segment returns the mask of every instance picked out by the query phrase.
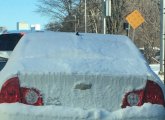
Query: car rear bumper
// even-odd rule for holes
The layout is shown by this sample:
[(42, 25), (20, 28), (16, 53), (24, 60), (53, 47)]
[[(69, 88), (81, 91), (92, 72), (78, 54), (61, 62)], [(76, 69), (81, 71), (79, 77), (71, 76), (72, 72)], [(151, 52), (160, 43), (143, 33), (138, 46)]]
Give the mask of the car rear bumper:
[(25, 105), (17, 103), (13, 104), (1, 104), (0, 107), (0, 114), (1, 120), (124, 120), (165, 120), (165, 109), (163, 106), (157, 105), (146, 104), (141, 107), (129, 107), (112, 112), (107, 111), (102, 109), (94, 109), (86, 110), (78, 108), (71, 108), (55, 106), (38, 106), (40, 107)]

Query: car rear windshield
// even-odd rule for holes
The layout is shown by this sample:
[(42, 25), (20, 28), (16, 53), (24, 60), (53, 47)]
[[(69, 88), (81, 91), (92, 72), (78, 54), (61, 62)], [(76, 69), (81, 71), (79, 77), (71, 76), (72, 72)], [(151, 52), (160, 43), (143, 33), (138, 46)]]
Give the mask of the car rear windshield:
[(22, 36), (22, 34), (18, 33), (14, 33), (10, 34), (1, 34), (0, 37), (0, 51), (13, 51), (13, 50), (18, 42)]

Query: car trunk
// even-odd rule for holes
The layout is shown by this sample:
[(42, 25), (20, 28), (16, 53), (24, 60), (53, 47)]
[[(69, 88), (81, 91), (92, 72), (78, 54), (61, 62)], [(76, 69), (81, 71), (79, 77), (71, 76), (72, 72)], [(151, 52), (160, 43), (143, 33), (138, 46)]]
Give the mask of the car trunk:
[(79, 107), (84, 109), (88, 109), (97, 108), (106, 109), (110, 111), (113, 111), (118, 109), (121, 108), (122, 102), (123, 99), (126, 93), (135, 90), (139, 90), (144, 88), (146, 84), (147, 76), (139, 75), (135, 76), (129, 75), (92, 75), (86, 74), (82, 75), (74, 73), (73, 74), (59, 73), (48, 73), (38, 74), (32, 73), (34, 74), (20, 74), (19, 76), (20, 82), (20, 86), (23, 87), (34, 88), (39, 90), (42, 95), (44, 103), (44, 105), (55, 105), (60, 106), (75, 107)]

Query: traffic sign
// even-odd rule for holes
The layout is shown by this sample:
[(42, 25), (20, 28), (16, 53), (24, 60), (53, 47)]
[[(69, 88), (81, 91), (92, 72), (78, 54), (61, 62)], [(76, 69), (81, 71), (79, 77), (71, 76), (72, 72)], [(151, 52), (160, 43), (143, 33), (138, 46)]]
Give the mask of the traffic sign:
[(141, 14), (138, 10), (136, 10), (134, 11), (127, 16), (126, 18), (127, 22), (131, 25), (133, 29), (136, 29), (138, 27), (145, 21)]

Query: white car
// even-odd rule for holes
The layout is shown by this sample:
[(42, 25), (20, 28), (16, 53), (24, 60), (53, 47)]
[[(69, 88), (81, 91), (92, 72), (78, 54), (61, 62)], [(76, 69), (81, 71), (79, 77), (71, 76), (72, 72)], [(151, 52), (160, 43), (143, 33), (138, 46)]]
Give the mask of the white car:
[(154, 73), (150, 68), (138, 49), (131, 41), (128, 37), (121, 35), (108, 35), (89, 33), (80, 33), (42, 32), (30, 33), (24, 35), (15, 48), (9, 60), (4, 68), (0, 73), (0, 85), (1, 89), (0, 94), (0, 115), (2, 120), (52, 120), (56, 119), (61, 120), (91, 120), (132, 119), (165, 119), (164, 108), (165, 103), (164, 99), (165, 93), (164, 86), (161, 80)]
[(157, 53), (156, 51), (155, 58), (156, 60), (160, 61), (160, 49)]

